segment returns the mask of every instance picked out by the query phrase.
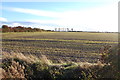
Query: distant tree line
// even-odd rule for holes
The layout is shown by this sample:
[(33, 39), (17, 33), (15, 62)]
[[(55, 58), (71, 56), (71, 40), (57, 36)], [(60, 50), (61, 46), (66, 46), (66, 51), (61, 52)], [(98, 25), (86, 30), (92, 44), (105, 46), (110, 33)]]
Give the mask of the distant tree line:
[(7, 25), (2, 25), (2, 32), (40, 32), (45, 31), (47, 30), (37, 28), (25, 27), (20, 26), (14, 27), (10, 27)]

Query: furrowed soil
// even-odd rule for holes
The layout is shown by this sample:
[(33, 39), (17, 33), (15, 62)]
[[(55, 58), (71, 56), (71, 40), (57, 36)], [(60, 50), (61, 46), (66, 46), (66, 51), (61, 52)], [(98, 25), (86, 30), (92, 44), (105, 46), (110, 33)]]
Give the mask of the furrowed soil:
[(118, 33), (102, 33), (78, 32), (13, 32), (9, 33), (2, 33), (2, 51), (12, 52), (11, 51), (22, 53), (25, 54), (33, 54), (39, 57), (43, 54), (44, 55), (45, 55), (51, 60), (58, 63), (61, 60), (66, 61), (83, 62), (88, 62), (92, 63), (97, 62), (97, 61), (100, 57), (101, 53), (101, 49), (105, 46), (109, 46), (109, 45), (113, 47), (117, 45), (118, 43)]

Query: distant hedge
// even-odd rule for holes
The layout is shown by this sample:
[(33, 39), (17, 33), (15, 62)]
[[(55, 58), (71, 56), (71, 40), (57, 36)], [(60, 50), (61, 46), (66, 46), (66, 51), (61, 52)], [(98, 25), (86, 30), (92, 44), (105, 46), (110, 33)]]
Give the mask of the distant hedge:
[(2, 25), (2, 32), (38, 32), (45, 31), (47, 30), (37, 28), (25, 27), (20, 26), (14, 27), (10, 27), (7, 25)]

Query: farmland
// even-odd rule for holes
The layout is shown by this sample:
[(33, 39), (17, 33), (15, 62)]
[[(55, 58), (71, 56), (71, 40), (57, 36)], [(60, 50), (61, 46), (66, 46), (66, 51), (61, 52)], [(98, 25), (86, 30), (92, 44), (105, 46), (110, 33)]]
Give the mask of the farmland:
[(38, 57), (42, 56), (40, 55), (45, 55), (51, 60), (56, 63), (57, 62), (58, 62), (61, 60), (65, 61), (82, 62), (86, 62), (95, 63), (99, 59), (101, 54), (100, 51), (104, 46), (108, 46), (110, 45), (113, 47), (117, 45), (118, 41), (118, 34), (116, 33), (101, 33), (83, 32), (12, 32), (8, 33), (2, 33), (2, 50), (8, 52), (12, 52), (10, 51), (17, 52), (25, 54), (32, 54), (37, 56)]

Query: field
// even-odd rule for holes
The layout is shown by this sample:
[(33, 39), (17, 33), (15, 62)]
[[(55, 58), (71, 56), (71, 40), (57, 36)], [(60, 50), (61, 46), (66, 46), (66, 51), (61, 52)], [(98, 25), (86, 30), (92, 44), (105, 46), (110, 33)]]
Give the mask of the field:
[(116, 33), (101, 33), (83, 32), (12, 32), (10, 33), (2, 33), (2, 50), (7, 52), (11, 52), (12, 51), (21, 53), (26, 54), (32, 54), (37, 56), (38, 57), (42, 56), (40, 55), (45, 55), (51, 60), (55, 63), (57, 63), (62, 60), (63, 61), (83, 62), (85, 62), (96, 63), (99, 58), (100, 58), (101, 52), (101, 51), (104, 47), (105, 46), (111, 46), (113, 47), (117, 45), (118, 43), (118, 34)]

